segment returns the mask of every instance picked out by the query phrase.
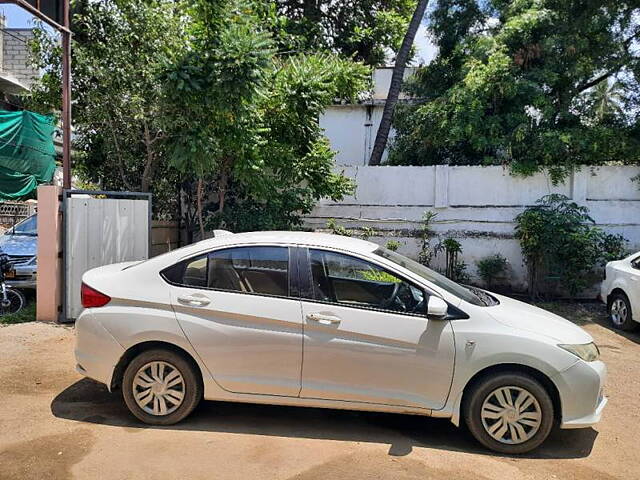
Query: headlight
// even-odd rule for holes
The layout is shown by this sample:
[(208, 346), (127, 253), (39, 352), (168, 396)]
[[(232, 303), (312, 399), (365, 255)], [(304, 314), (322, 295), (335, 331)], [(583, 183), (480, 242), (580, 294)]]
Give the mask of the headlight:
[(599, 357), (600, 352), (595, 343), (592, 342), (587, 344), (559, 344), (558, 346), (563, 349), (575, 355), (581, 359), (586, 362), (591, 362), (597, 360)]

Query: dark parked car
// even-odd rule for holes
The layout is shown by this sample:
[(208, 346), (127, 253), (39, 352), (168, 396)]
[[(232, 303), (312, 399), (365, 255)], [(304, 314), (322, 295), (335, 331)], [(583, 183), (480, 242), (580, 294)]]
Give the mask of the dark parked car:
[(37, 215), (34, 214), (14, 226), (5, 232), (0, 238), (0, 250), (8, 255), (11, 268), (5, 275), (7, 285), (19, 288), (36, 288), (37, 258)]

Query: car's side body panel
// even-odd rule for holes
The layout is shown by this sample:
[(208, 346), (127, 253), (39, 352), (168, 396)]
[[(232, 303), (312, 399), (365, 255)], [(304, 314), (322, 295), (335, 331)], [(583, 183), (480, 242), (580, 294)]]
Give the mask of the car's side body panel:
[[(443, 407), (450, 389), (455, 353), (453, 332), (449, 321), (428, 320), (424, 317), (365, 310), (335, 305), (326, 305), (305, 301), (302, 306), (305, 320), (304, 337), (304, 353), (302, 397), (366, 402), (434, 409)], [(312, 320), (314, 314), (332, 315), (340, 319), (340, 324), (325, 325)]]
[[(180, 325), (193, 346), (209, 369), (216, 381), (221, 387), (230, 392), (295, 396), (300, 393), (300, 373), (302, 361), (302, 329), (300, 300), (237, 293), (172, 287), (172, 302)], [(210, 299), (211, 303), (204, 307), (181, 305), (177, 299), (181, 293), (197, 292)]]

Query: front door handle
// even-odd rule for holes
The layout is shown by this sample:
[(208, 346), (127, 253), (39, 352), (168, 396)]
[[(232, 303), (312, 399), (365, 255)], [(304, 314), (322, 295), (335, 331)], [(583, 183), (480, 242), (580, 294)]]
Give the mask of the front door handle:
[(199, 294), (194, 294), (188, 295), (179, 296), (177, 300), (182, 304), (190, 306), (197, 306), (201, 307), (210, 304), (210, 300), (205, 295)]
[(325, 325), (338, 325), (342, 320), (338, 317), (333, 315), (317, 313), (311, 313), (306, 316), (307, 320), (316, 322)]

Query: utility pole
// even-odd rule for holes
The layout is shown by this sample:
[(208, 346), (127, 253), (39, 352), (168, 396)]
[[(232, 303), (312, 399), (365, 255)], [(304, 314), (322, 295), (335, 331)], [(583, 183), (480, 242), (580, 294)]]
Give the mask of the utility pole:
[(63, 142), (63, 188), (67, 190), (71, 188), (71, 102), (71, 39), (69, 6), (70, 0), (63, 0), (63, 25), (66, 29), (61, 32), (62, 38), (62, 102)]

